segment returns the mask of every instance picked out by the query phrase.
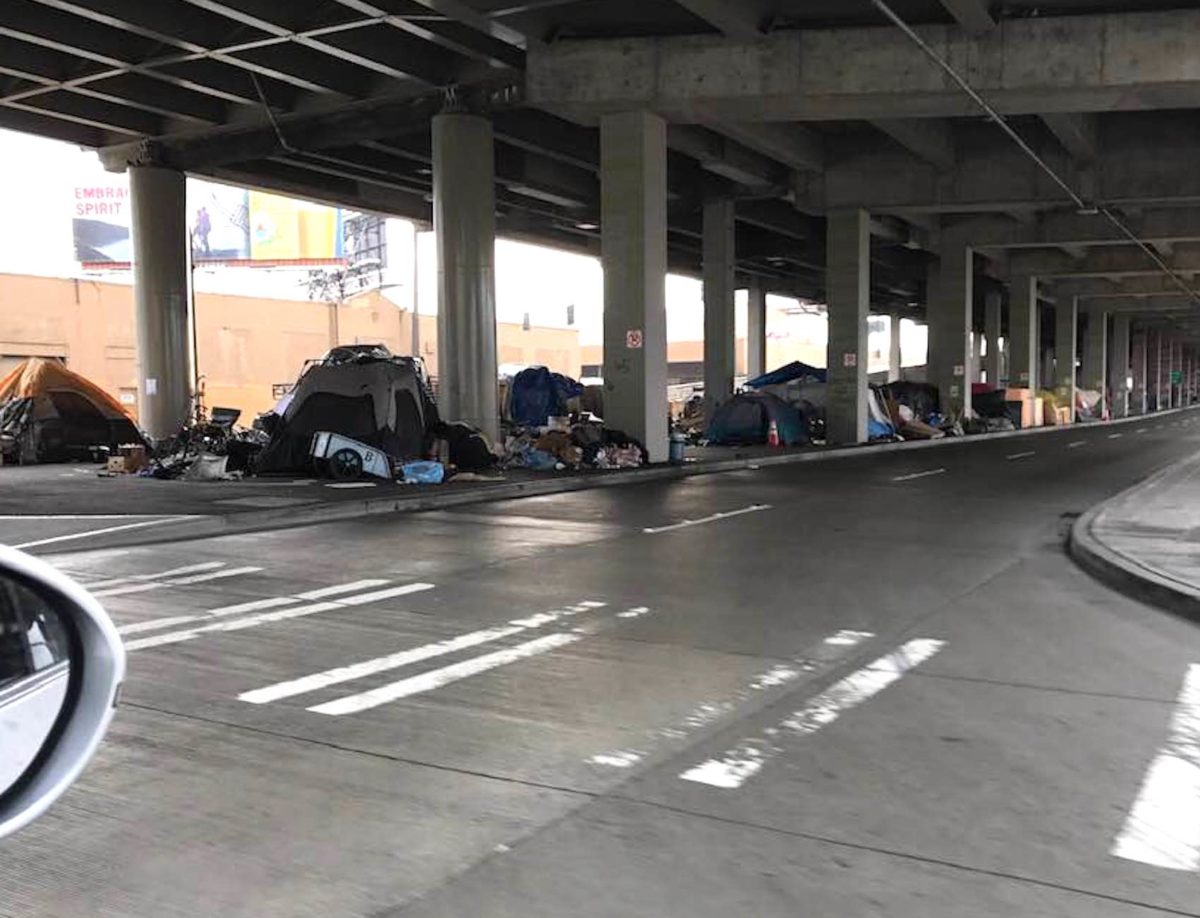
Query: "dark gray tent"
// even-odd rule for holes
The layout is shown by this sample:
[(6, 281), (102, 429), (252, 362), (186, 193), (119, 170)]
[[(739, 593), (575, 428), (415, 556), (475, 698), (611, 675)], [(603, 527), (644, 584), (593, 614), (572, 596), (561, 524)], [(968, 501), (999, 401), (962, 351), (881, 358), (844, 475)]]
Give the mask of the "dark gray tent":
[(438, 426), (437, 410), (427, 385), (422, 364), (411, 358), (361, 355), (352, 362), (325, 361), (310, 367), (300, 378), (283, 413), (271, 431), (271, 440), (258, 459), (258, 472), (298, 472), (311, 468), (310, 451), (313, 435), (321, 431), (335, 432), (370, 445), (397, 459), (424, 458), (431, 440), (431, 431)]

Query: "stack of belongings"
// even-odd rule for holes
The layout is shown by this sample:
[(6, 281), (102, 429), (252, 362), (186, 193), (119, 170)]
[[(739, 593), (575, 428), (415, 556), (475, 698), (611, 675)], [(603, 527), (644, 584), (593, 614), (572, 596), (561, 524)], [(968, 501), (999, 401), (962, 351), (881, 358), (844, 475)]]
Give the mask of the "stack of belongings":
[(922, 383), (896, 381), (880, 388), (880, 395), (884, 402), (889, 417), (900, 436), (906, 440), (924, 440), (939, 439), (947, 436), (946, 423), (939, 411), (939, 395), (936, 387)]
[(312, 470), (310, 451), (313, 437), (318, 432), (336, 433), (380, 450), (397, 464), (428, 457), (441, 424), (421, 359), (393, 356), (383, 345), (357, 345), (334, 348), (320, 361), (308, 365), (285, 402), (277, 407), (277, 413), (259, 419), (258, 425), (270, 435), (270, 441), (257, 460), (258, 473), (303, 473)]
[(994, 389), (982, 384), (975, 384), (972, 390), (972, 411), (974, 416), (963, 422), (967, 434), (981, 434), (1016, 430), (1021, 424), (1022, 409), (1019, 403), (1009, 402), (1006, 389)]

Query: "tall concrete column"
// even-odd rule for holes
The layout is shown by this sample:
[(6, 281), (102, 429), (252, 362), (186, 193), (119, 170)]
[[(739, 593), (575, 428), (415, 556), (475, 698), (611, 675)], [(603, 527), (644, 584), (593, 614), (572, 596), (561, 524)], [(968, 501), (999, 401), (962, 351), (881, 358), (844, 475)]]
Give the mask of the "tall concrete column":
[(974, 261), (973, 250), (965, 244), (947, 241), (942, 248), (939, 268), (933, 277), (927, 312), (929, 319), (929, 381), (938, 387), (942, 413), (961, 418), (971, 409), (971, 381), (974, 377), (971, 366), (970, 336), (973, 307)]
[(1000, 388), (1003, 379), (1001, 346), (1002, 328), (1002, 298), (1000, 289), (990, 288), (985, 295), (985, 309), (986, 357), (985, 366), (988, 385), (993, 388)]
[(828, 378), (826, 420), (827, 442), (831, 444), (852, 444), (866, 441), (868, 436), (867, 411), (868, 361), (868, 316), (870, 300), (870, 217), (864, 209), (830, 213), (827, 220), (827, 274), (826, 287), (829, 321), (827, 356)]
[(766, 372), (766, 346), (767, 342), (766, 315), (766, 292), (760, 281), (753, 281), (748, 289), (747, 340), (747, 377), (752, 379)]
[(1077, 347), (1077, 297), (1061, 296), (1055, 306), (1056, 322), (1055, 365), (1055, 389), (1060, 405), (1070, 408), (1071, 422), (1075, 420), (1076, 363)]
[(1008, 348), (1009, 362), (1008, 378), (1010, 387), (1037, 389), (1039, 376), (1038, 326), (1039, 322), (1038, 301), (1038, 280), (1034, 277), (1016, 277), (1011, 280), (1010, 294)]
[(1166, 408), (1176, 408), (1176, 391), (1174, 383), (1174, 373), (1177, 368), (1176, 357), (1177, 349), (1175, 339), (1168, 337), (1164, 339), (1163, 350), (1163, 359), (1164, 363), (1162, 372), (1165, 392), (1164, 397)]
[(152, 166), (136, 166), (129, 169), (137, 358), (138, 422), (154, 440), (175, 435), (188, 420), (195, 377), (189, 328), (189, 277), (185, 182), (184, 173)]
[(735, 281), (735, 214), (733, 200), (707, 202), (703, 209), (702, 252), (703, 264), (705, 409), (707, 418), (711, 419), (716, 409), (732, 397), (736, 372)]
[(467, 421), (495, 440), (499, 435), (499, 410), (497, 390), (497, 342), (495, 276), (495, 212), (493, 127), (488, 118), (466, 113), (444, 113), (432, 120), (433, 217), (438, 257), (438, 382), (440, 409), (444, 421)]
[(1131, 337), (1131, 372), (1133, 380), (1133, 385), (1131, 396), (1130, 413), (1144, 415), (1147, 409), (1147, 334), (1143, 331)]
[(1108, 343), (1107, 338), (1107, 313), (1099, 311), (1088, 312), (1082, 359), (1081, 376), (1081, 384), (1084, 389), (1100, 391), (1100, 401), (1097, 405), (1097, 414), (1102, 418), (1108, 406), (1106, 390), (1108, 385), (1107, 360)]
[(1129, 382), (1131, 370), (1130, 316), (1126, 314), (1114, 314), (1113, 319), (1113, 328), (1111, 344), (1111, 358), (1109, 370), (1110, 415), (1115, 418), (1127, 417), (1130, 413), (1130, 389)]
[(604, 272), (604, 378), (606, 423), (641, 440), (654, 462), (666, 461), (668, 448), (667, 355), (665, 290), (667, 266), (667, 167), (666, 124), (661, 117), (643, 112), (608, 114), (601, 119), (602, 253)]
[(893, 310), (889, 318), (889, 344), (888, 377), (889, 382), (899, 381), (902, 377), (903, 361), (901, 333), (901, 315)]
[(1163, 409), (1162, 396), (1162, 334), (1160, 329), (1152, 329), (1147, 332), (1147, 391), (1148, 411), (1159, 411)]

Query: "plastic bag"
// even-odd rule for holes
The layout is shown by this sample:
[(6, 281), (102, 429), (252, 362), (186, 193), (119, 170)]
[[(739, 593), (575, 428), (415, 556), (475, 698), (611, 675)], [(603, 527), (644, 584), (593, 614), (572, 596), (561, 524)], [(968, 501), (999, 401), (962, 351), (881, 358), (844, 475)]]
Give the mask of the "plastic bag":
[(401, 468), (404, 482), (408, 484), (442, 484), (445, 477), (445, 468), (440, 462), (432, 461), (418, 461), (404, 464)]

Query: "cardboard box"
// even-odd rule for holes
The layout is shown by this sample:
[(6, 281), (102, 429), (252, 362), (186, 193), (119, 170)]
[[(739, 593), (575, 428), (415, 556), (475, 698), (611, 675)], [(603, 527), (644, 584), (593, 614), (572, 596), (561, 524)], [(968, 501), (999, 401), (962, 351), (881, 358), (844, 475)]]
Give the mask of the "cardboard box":
[(110, 456), (107, 461), (106, 468), (106, 472), (114, 474), (123, 474), (127, 473), (126, 460), (124, 456)]
[(145, 445), (138, 443), (133, 444), (123, 444), (118, 447), (119, 453), (124, 460), (124, 471), (133, 474), (148, 466), (148, 460)]
[(1010, 388), (1005, 391), (1005, 401), (1009, 403), (1016, 403), (1020, 404), (1021, 429), (1036, 426), (1041, 426), (1040, 411), (1041, 400), (1034, 397), (1034, 389)]

